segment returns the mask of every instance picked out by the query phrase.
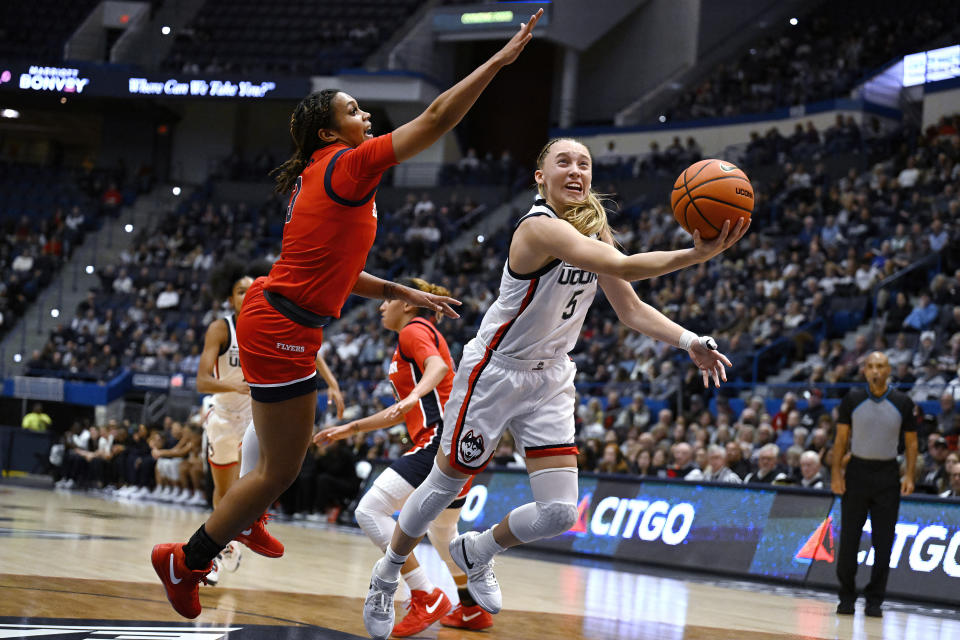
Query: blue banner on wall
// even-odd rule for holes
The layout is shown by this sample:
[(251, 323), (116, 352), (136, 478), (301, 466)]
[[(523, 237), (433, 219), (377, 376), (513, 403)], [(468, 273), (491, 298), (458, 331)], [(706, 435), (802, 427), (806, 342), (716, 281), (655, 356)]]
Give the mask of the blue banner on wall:
[[(531, 547), (662, 565), (774, 579), (818, 587), (836, 588), (835, 565), (839, 543), (840, 501), (827, 492), (788, 488), (756, 487), (648, 479), (587, 475), (580, 478), (577, 522), (571, 530), (554, 538), (531, 543)], [(960, 503), (929, 497), (912, 496), (902, 500), (888, 586), (889, 595), (960, 604)], [(497, 470), (478, 474), (461, 512), (460, 530), (484, 530), (498, 523), (511, 509), (533, 500), (525, 471)], [(868, 521), (861, 545), (859, 583), (866, 583), (873, 560)], [(383, 467), (379, 465), (370, 482)]]

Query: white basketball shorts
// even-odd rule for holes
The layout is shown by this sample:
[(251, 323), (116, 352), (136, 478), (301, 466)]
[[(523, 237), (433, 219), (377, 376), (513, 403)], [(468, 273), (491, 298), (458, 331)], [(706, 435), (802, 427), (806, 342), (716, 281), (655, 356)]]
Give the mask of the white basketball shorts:
[(249, 423), (249, 418), (240, 416), (226, 416), (212, 409), (207, 414), (203, 424), (207, 437), (207, 455), (209, 463), (214, 466), (229, 466), (238, 462), (240, 458), (240, 445), (244, 434)]
[(518, 451), (525, 457), (542, 457), (571, 454), (576, 455), (574, 414), (576, 365), (568, 357), (546, 360), (519, 360), (488, 349), (475, 338), (465, 347), (444, 412), (444, 426), (441, 447), (453, 467), (464, 473), (475, 474), (483, 470), (490, 459), (505, 428), (509, 429), (514, 437)]

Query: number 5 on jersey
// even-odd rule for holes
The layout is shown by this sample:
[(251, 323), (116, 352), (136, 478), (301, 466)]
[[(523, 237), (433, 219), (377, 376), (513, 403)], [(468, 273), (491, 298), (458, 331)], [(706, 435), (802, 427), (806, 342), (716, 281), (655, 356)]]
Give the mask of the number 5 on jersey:
[(568, 319), (574, 315), (576, 307), (577, 301), (577, 297), (585, 292), (582, 288), (581, 290), (576, 290), (572, 295), (565, 308), (564, 312), (560, 317), (564, 320)]

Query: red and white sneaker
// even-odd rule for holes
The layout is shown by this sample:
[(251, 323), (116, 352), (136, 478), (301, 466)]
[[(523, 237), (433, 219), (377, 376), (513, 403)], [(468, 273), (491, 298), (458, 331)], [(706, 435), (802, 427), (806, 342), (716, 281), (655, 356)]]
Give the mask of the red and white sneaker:
[(201, 612), (201, 606), (199, 600), (199, 582), (207, 583), (206, 576), (213, 568), (212, 562), (207, 568), (199, 570), (192, 570), (187, 567), (184, 556), (182, 543), (156, 545), (152, 550), (151, 559), (154, 569), (164, 585), (167, 598), (175, 610), (184, 617), (191, 619), (196, 618)]
[(398, 637), (404, 637), (413, 635), (422, 631), (445, 616), (450, 611), (452, 604), (441, 588), (436, 588), (431, 592), (419, 590), (412, 590), (407, 615), (393, 628), (392, 635)]
[(254, 552), (267, 557), (276, 558), (283, 556), (284, 552), (284, 545), (265, 530), (265, 526), (271, 517), (270, 513), (265, 513), (248, 528), (244, 530), (234, 539), (244, 544)]
[(466, 607), (459, 604), (451, 613), (440, 620), (441, 625), (448, 627), (462, 628), (469, 630), (481, 630), (493, 626), (493, 616), (478, 606), (472, 606)]

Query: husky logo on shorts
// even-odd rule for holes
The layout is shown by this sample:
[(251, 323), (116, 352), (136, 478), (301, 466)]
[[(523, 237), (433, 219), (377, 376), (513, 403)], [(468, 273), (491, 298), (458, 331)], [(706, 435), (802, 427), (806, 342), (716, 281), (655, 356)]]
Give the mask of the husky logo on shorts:
[(460, 455), (464, 462), (468, 463), (480, 457), (484, 451), (484, 444), (483, 435), (474, 436), (473, 431), (469, 430), (462, 438), (460, 442)]

